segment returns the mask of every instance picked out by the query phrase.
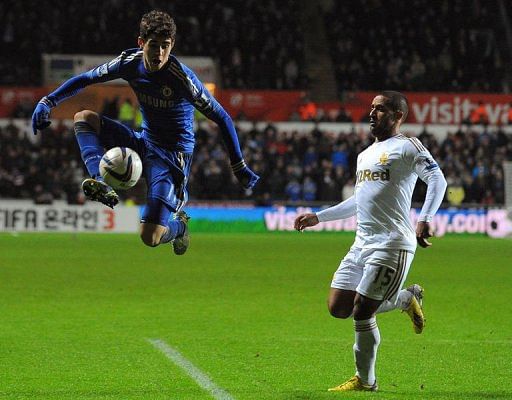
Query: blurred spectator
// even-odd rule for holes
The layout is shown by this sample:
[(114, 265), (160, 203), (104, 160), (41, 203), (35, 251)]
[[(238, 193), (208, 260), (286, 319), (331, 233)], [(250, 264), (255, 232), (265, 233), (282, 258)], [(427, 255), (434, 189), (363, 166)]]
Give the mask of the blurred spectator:
[(448, 201), (451, 206), (459, 206), (463, 201), (466, 195), (460, 177), (447, 177), (448, 187), (447, 185), (446, 197)]
[(143, 120), (142, 114), (139, 107), (135, 107), (135, 113), (134, 122), (134, 126), (135, 130), (140, 130)]
[(335, 167), (342, 166), (343, 168), (347, 168), (348, 166), (348, 160), (347, 147), (345, 143), (344, 143), (335, 147), (331, 157), (332, 165)]
[(285, 67), (285, 88), (288, 89), (292, 89), (298, 87), (297, 82), (297, 81), (299, 77), (299, 67), (297, 63), (294, 59), (290, 59), (286, 62)]
[(316, 166), (318, 159), (318, 155), (314, 146), (310, 145), (306, 151), (303, 158), (303, 166), (305, 167), (312, 166)]
[(308, 202), (315, 201), (317, 198), (317, 185), (315, 181), (313, 180), (311, 176), (307, 175), (306, 175), (303, 182), (302, 187), (302, 198), (303, 200)]
[(316, 120), (317, 114), (317, 107), (316, 103), (311, 100), (308, 96), (304, 96), (301, 100), (301, 104), (299, 106), (298, 110), (300, 117), (302, 121), (312, 121)]
[(21, 98), (10, 115), (14, 118), (30, 118), (34, 109), (35, 105), (33, 101), (31, 99), (27, 98)]
[(335, 199), (340, 198), (342, 192), (341, 187), (342, 187), (342, 183), (334, 179), (333, 173), (331, 169), (325, 169), (322, 176), (319, 181), (318, 193), (317, 200), (324, 201), (332, 201)]
[(40, 184), (36, 184), (34, 188), (33, 197), (35, 205), (36, 204), (52, 204), (53, 200), (53, 198), (52, 193), (44, 189), (42, 185)]
[(120, 97), (116, 96), (114, 98), (110, 99), (106, 98), (104, 102), (102, 108), (101, 114), (109, 118), (113, 119), (117, 119), (119, 115), (119, 98)]
[(292, 180), (287, 183), (285, 188), (286, 200), (293, 201), (297, 201), (301, 200), (301, 186), (299, 182), (296, 178), (292, 178)]
[(335, 119), (336, 122), (343, 122), (341, 123), (353, 122), (353, 119), (349, 112), (346, 110), (344, 106), (341, 106), (340, 110)]
[(493, 173), (491, 174), (490, 191), (493, 198), (494, 203), (499, 204), (505, 204), (505, 185), (504, 174), (501, 165), (495, 165), (493, 168)]
[(479, 101), (477, 107), (471, 112), (470, 117), (470, 122), (473, 124), (480, 124), (487, 125), (489, 122), (489, 117), (487, 109), (483, 101)]
[(131, 128), (134, 128), (135, 124), (136, 111), (133, 105), (131, 100), (127, 98), (124, 100), (119, 109), (118, 120), (125, 125)]

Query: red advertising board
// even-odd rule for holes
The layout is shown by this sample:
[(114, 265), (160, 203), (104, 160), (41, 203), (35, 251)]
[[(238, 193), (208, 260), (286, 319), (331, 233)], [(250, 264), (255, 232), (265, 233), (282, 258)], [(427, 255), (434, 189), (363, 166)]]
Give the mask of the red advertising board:
[(0, 118), (7, 118), (12, 116), (17, 106), (22, 106), (30, 110), (36, 104), (38, 100), (46, 94), (46, 89), (39, 87), (0, 87)]
[[(496, 94), (462, 93), (435, 93), (405, 92), (409, 102), (409, 116), (407, 120), (408, 123), (428, 124), (459, 124), (471, 114), (471, 111), (475, 109), (480, 101), (484, 103), (489, 117), (489, 121), (492, 125), (508, 123), (508, 113), (512, 105), (512, 95)], [(345, 104), (347, 109), (350, 110), (355, 120), (359, 120), (364, 114), (369, 112), (369, 107), (374, 97), (378, 94), (375, 92), (353, 92), (347, 98)]]
[(232, 117), (236, 117), (243, 113), (248, 119), (253, 120), (286, 121), (289, 120), (291, 114), (297, 111), (303, 92), (299, 91), (260, 91), (238, 90), (219, 90), (216, 96), (219, 101), (226, 110)]
[[(289, 120), (291, 114), (297, 111), (303, 92), (297, 91), (273, 91), (219, 90), (214, 93), (219, 101), (232, 117), (237, 117), (243, 112), (248, 119), (276, 121), (284, 121)], [(77, 95), (61, 103), (52, 113), (53, 118), (73, 118), (74, 113), (86, 107), (99, 112), (105, 98), (110, 98), (117, 96), (121, 99), (128, 98), (136, 102), (135, 96), (128, 86), (93, 85), (88, 87)], [(2, 87), (0, 91), (0, 118), (10, 117), (18, 104), (27, 103), (31, 108), (42, 97), (52, 91), (55, 87), (39, 87), (35, 88), (29, 87)]]
[[(427, 124), (460, 124), (481, 101), (485, 104), (490, 124), (508, 124), (509, 112), (512, 108), (512, 95), (501, 94), (404, 92), (409, 101), (409, 112), (408, 123)], [(277, 91), (217, 90), (215, 96), (232, 117), (237, 117), (243, 113), (249, 120), (287, 121), (293, 113), (297, 111), (304, 92), (298, 91)], [(100, 85), (95, 85), (87, 88), (78, 95), (64, 102), (51, 113), (54, 118), (72, 118), (74, 113), (86, 107), (99, 112), (105, 98), (116, 96), (137, 100), (128, 86), (121, 87)], [(42, 87), (2, 87), (0, 91), (0, 118), (10, 117), (17, 106), (22, 104), (31, 108), (43, 96), (54, 88)], [(343, 103), (334, 101), (317, 105), (325, 111), (336, 110), (343, 105), (356, 122), (369, 113), (370, 105), (377, 92), (354, 92), (347, 95)]]
[[(117, 96), (122, 100), (129, 98), (132, 102), (136, 102), (136, 98), (129, 86), (92, 85), (86, 88), (76, 95), (59, 104), (57, 108), (53, 109), (51, 114), (52, 118), (61, 119), (72, 119), (75, 113), (84, 109), (89, 109), (100, 112), (105, 99), (110, 99)], [(0, 87), (0, 118), (7, 118), (11, 117), (17, 106), (22, 106), (31, 113), (37, 102), (45, 95), (53, 91), (55, 87)]]
[[(512, 107), (512, 95), (498, 94), (463, 93), (411, 92), (404, 92), (409, 101), (409, 110), (408, 123), (427, 124), (459, 124), (469, 117), (480, 101), (484, 102), (489, 118), (489, 122), (494, 125), (499, 124), (507, 124), (509, 111)], [(250, 119), (281, 121), (289, 120), (291, 114), (298, 109), (303, 92), (297, 91), (248, 91), (220, 90), (218, 96), (219, 100), (234, 118), (242, 112)], [(377, 92), (355, 92), (348, 95), (344, 103), (336, 102), (321, 103), (317, 105), (327, 111), (339, 109), (343, 105), (356, 122), (369, 113), (370, 105)]]

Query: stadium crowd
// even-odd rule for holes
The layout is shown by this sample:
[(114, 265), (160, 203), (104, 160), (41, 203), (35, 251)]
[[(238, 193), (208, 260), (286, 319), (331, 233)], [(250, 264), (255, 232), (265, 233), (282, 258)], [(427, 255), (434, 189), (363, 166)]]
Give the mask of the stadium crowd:
[[(259, 204), (267, 204), (287, 202), (304, 203), (315, 201), (330, 204), (352, 195), (354, 176), (357, 154), (370, 144), (371, 139), (366, 131), (328, 132), (316, 129), (310, 132), (279, 131), (272, 124), (258, 130), (255, 124), (251, 130), (238, 129), (248, 162), (262, 178), (252, 197)], [(0, 129), (0, 198), (32, 198), (38, 203), (49, 203), (56, 199), (63, 199), (71, 203), (82, 203), (84, 199), (80, 187), (85, 174), (72, 130), (61, 122), (55, 121), (52, 126), (34, 138), (30, 133), (22, 131), (12, 123)], [(446, 204), (457, 205), (463, 202), (483, 205), (504, 204), (504, 181), (502, 162), (507, 159), (512, 159), (512, 141), (502, 130), (463, 126), (458, 131), (449, 133), (444, 140), (439, 140), (426, 129), (419, 135), (420, 140), (428, 147), (435, 158), (439, 161), (448, 181)], [(197, 142), (189, 186), (192, 200), (241, 200), (247, 198), (231, 173), (218, 131), (208, 122), (199, 123), (196, 135)], [(125, 199), (129, 196), (136, 202), (142, 201), (145, 188), (143, 181), (137, 188), (122, 194)], [(414, 196), (414, 201), (422, 201), (426, 186), (419, 181)]]
[(500, 33), (500, 17), (496, 14), (499, 8), (495, 0), (468, 3), (462, 0), (445, 1), (413, 0), (407, 2), (399, 0), (364, 0), (353, 2), (333, 1), (333, 7), (324, 16), (330, 40), (331, 55), (334, 62), (339, 92), (366, 90), (378, 90), (384, 87), (396, 87), (403, 91), (447, 91), (500, 92), (504, 90), (504, 76), (506, 64), (500, 57), (509, 51), (498, 52), (503, 37)]
[[(174, 15), (177, 26), (177, 34), (174, 52), (178, 55), (213, 57), (219, 64), (223, 87), (254, 89), (266, 88), (283, 89), (296, 89), (304, 86), (305, 77), (304, 68), (303, 43), (300, 32), (299, 11), (292, 0), (249, 0), (242, 2), (235, 0), (216, 2), (201, 0), (194, 1), (178, 0), (171, 2), (163, 0), (149, 0), (133, 1), (123, 0), (75, 2), (64, 0), (54, 0), (50, 6), (28, 7), (23, 2), (11, 1), (0, 1), (0, 49), (2, 54), (16, 53), (17, 57), (3, 57), (0, 61), (0, 85), (41, 85), (41, 57), (42, 53), (55, 54), (106, 54), (117, 55), (124, 49), (136, 47), (140, 17), (150, 9), (161, 9)], [(38, 29), (25, 29), (28, 25)]]

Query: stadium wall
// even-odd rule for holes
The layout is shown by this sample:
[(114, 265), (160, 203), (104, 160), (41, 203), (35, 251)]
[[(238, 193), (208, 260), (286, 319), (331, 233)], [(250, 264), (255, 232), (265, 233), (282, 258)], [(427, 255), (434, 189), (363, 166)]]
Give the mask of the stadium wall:
[[(98, 204), (88, 202), (84, 205), (69, 205), (59, 200), (50, 205), (35, 205), (32, 201), (17, 200), (10, 201), (2, 200), (0, 204), (0, 231), (11, 232), (83, 232), (106, 233), (137, 233), (141, 207), (121, 205), (112, 210)], [(222, 206), (187, 206), (187, 211), (191, 217), (190, 227), (193, 232), (260, 232), (293, 231), (293, 221), (299, 213), (317, 211), (321, 208), (299, 207), (263, 207), (227, 204)], [(438, 237), (447, 234), (478, 234), (496, 238), (512, 235), (512, 223), (504, 209), (443, 209), (434, 217), (433, 226)], [(320, 224), (310, 230), (318, 232), (326, 231), (335, 232), (354, 232), (356, 225), (355, 217), (347, 219)], [(419, 209), (411, 209), (411, 221), (415, 224), (419, 214)]]

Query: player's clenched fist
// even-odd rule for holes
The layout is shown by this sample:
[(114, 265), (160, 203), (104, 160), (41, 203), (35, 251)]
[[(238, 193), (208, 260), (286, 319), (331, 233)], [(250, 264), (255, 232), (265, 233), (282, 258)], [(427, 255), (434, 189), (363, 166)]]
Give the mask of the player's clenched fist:
[(314, 213), (303, 213), (305, 214), (301, 214), (295, 219), (294, 223), (294, 227), (297, 231), (301, 232), (307, 227), (316, 226), (319, 222), (317, 215)]

